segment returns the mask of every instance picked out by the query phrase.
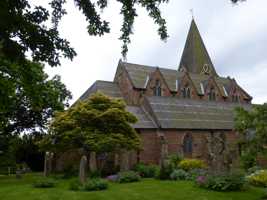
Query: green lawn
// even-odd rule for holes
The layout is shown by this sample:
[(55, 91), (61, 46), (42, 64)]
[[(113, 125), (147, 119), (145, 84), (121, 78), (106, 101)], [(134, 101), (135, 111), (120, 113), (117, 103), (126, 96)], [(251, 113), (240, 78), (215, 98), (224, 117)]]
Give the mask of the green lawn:
[(24, 176), (21, 180), (16, 180), (15, 177), (0, 176), (0, 199), (3, 200), (190, 200), (240, 200), (260, 200), (264, 193), (264, 189), (258, 188), (251, 188), (246, 191), (238, 192), (215, 192), (195, 187), (193, 183), (185, 181), (162, 181), (150, 179), (145, 179), (138, 183), (120, 184), (116, 183), (110, 184), (109, 189), (105, 191), (89, 192), (76, 192), (68, 190), (69, 182), (71, 180), (58, 180), (58, 184), (55, 188), (47, 189), (38, 189), (32, 187), (32, 182), (39, 177), (37, 174)]

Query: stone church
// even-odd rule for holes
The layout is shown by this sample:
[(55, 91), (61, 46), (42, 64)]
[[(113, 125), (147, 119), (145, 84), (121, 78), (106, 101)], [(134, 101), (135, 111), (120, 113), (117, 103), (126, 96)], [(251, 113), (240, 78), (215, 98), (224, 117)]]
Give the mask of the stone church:
[(215, 159), (216, 154), (222, 157), (228, 156), (232, 157), (238, 152), (236, 142), (238, 138), (238, 133), (234, 131), (234, 109), (239, 106), (250, 109), (252, 97), (240, 86), (234, 78), (219, 76), (213, 64), (204, 44), (197, 26), (193, 18), (180, 62), (176, 70), (162, 67), (142, 65), (119, 61), (116, 73), (112, 82), (106, 81), (97, 81), (79, 98), (82, 100), (86, 99), (92, 94), (98, 91), (103, 93), (111, 97), (124, 99), (127, 104), (127, 109), (138, 117), (138, 122), (133, 126), (140, 135), (142, 142), (142, 150), (138, 152), (133, 152), (129, 153), (130, 163), (132, 165), (137, 162), (159, 164), (163, 156), (174, 154), (179, 154), (185, 157), (202, 159), (210, 163)]

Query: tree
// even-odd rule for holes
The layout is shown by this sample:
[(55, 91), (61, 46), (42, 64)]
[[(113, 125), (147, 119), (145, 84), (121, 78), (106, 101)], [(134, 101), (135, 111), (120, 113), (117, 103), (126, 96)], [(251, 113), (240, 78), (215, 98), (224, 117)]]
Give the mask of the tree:
[(43, 137), (43, 135), (37, 134), (26, 134), (21, 137), (17, 137), (17, 140), (16, 145), (13, 146), (14, 152), (16, 159), (16, 163), (20, 163), (21, 164), (25, 163), (32, 171), (41, 171), (43, 170), (44, 156), (44, 152), (41, 152), (39, 148), (38, 143)]
[[(60, 65), (60, 57), (65, 57), (71, 59), (76, 55), (76, 53), (67, 40), (60, 37), (60, 33), (58, 31), (58, 24), (63, 16), (67, 13), (64, 7), (66, 0), (51, 0), (49, 4), (51, 7), (51, 12), (47, 9), (41, 6), (34, 6), (27, 0), (2, 0), (0, 3), (0, 40), (2, 44), (2, 49), (0, 52), (8, 58), (17, 59), (25, 58), (25, 52), (31, 52), (31, 55), (34, 61), (40, 61), (48, 63), (51, 66), (55, 66)], [(122, 50), (122, 55), (125, 56), (128, 50), (127, 46), (131, 41), (130, 36), (133, 32), (133, 26), (135, 18), (138, 16), (136, 6), (140, 6), (146, 9), (149, 15), (158, 26), (158, 33), (162, 40), (166, 40), (168, 36), (167, 31), (166, 22), (164, 18), (162, 18), (159, 6), (164, 3), (168, 3), (168, 0), (117, 0), (121, 5), (120, 13), (123, 17), (123, 21), (121, 29), (121, 35), (119, 39), (123, 41)], [(108, 0), (98, 0), (94, 1), (90, 0), (73, 0), (78, 9), (83, 13), (88, 23), (87, 28), (89, 35), (100, 36), (110, 31), (109, 22), (102, 20), (100, 12), (104, 10), (108, 5)], [(240, 2), (245, 0), (230, 0), (234, 3)], [(47, 25), (49, 21), (53, 21), (51, 28)]]
[(104, 153), (117, 151), (138, 149), (140, 145), (140, 139), (136, 131), (132, 128), (131, 123), (135, 123), (138, 119), (132, 114), (125, 110), (126, 106), (123, 100), (110, 98), (100, 93), (96, 93), (87, 100), (78, 102), (72, 107), (65, 111), (57, 113), (50, 126), (49, 133), (42, 144), (43, 148), (48, 149), (51, 151), (62, 152), (72, 149), (83, 149), (84, 154), (86, 155), (90, 152)]
[(253, 105), (252, 109), (250, 110), (246, 110), (243, 108), (237, 108), (236, 110), (235, 125), (236, 130), (241, 133), (243, 137), (242, 138), (240, 142), (242, 149), (244, 162), (247, 167), (245, 168), (251, 167), (255, 162), (256, 158), (259, 153), (263, 153), (266, 152), (267, 138), (267, 105), (266, 103), (262, 105)]
[[(41, 6), (34, 6), (27, 0), (2, 0), (0, 3), (0, 39), (2, 47), (1, 53), (8, 58), (13, 59), (25, 59), (25, 52), (31, 52), (31, 55), (34, 61), (40, 61), (48, 63), (51, 66), (55, 66), (60, 65), (60, 57), (65, 57), (71, 59), (76, 55), (76, 53), (67, 40), (60, 37), (58, 30), (58, 24), (62, 17), (67, 13), (64, 7), (66, 0), (51, 0), (49, 4), (51, 7), (51, 13), (47, 9)], [(123, 16), (122, 33), (120, 38), (123, 42), (122, 53), (125, 56), (128, 50), (127, 46), (130, 42), (130, 36), (133, 32), (133, 26), (134, 20), (137, 15), (136, 6), (139, 5), (145, 8), (148, 12), (149, 16), (153, 18), (155, 23), (159, 25), (158, 32), (162, 40), (167, 38), (166, 22), (162, 17), (159, 8), (160, 4), (168, 2), (168, 0), (153, 0), (155, 1), (139, 0), (132, 1), (126, 0), (116, 0), (122, 4), (120, 12)], [(110, 31), (109, 22), (102, 20), (98, 10), (104, 10), (108, 5), (108, 0), (97, 0), (96, 3), (90, 0), (73, 0), (78, 9), (83, 13), (89, 26), (87, 28), (89, 35), (100, 36)], [(52, 27), (48, 26), (48, 21), (52, 21)]]
[(49, 80), (48, 75), (43, 72), (43, 65), (26, 60), (23, 62), (17, 63), (8, 61), (0, 58), (0, 131), (0, 135), (4, 135), (19, 134), (23, 132), (30, 133), (42, 132), (46, 127), (47, 121), (52, 117), (55, 110), (62, 110), (68, 105), (68, 101), (72, 96), (61, 81), (59, 75)]

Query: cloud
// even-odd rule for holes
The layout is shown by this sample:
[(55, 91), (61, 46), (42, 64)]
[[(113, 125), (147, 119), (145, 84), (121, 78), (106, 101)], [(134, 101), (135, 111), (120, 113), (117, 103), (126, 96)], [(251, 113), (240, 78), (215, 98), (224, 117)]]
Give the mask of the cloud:
[[(131, 38), (132, 42), (129, 47), (128, 60), (130, 62), (177, 69), (185, 42), (191, 19), (190, 9), (194, 9), (194, 15), (204, 41), (216, 68), (220, 75), (234, 77), (248, 93), (254, 97), (254, 103), (261, 103), (267, 101), (267, 90), (265, 90), (267, 83), (267, 59), (266, 61), (267, 43), (267, 14), (266, 10), (267, 4), (267, 0), (251, 0), (234, 7), (228, 0), (219, 1), (209, 0), (202, 1), (196, 0), (174, 0), (165, 5), (161, 6), (162, 12), (168, 23), (168, 32), (170, 36), (166, 43), (162, 42), (157, 34), (157, 28), (152, 19), (148, 17), (146, 11), (140, 8), (137, 9), (139, 15), (134, 26), (134, 34)], [(120, 27), (122, 22), (122, 18), (119, 14), (120, 4), (113, 1), (103, 13), (104, 18), (111, 21), (111, 33), (101, 37), (91, 37), (87, 34), (86, 27), (87, 25), (83, 15), (75, 7), (72, 1), (68, 1), (67, 5), (68, 15), (64, 17), (60, 27), (60, 31), (63, 37), (67, 38), (78, 53), (78, 55), (73, 62), (63, 59), (62, 66), (57, 68), (46, 67), (46, 71), (51, 75), (60, 74), (64, 82), (74, 95), (74, 101), (96, 80), (113, 80), (118, 61), (121, 57), (120, 51), (122, 43), (118, 39), (120, 35)]]

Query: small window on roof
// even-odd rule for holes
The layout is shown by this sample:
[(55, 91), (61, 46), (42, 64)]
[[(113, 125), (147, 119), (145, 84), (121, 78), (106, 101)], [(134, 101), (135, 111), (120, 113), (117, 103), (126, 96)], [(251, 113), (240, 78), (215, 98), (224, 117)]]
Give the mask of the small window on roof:
[(240, 102), (240, 98), (239, 95), (235, 94), (232, 96), (232, 101), (235, 102)]
[(211, 88), (209, 92), (209, 100), (211, 101), (215, 101), (216, 100), (216, 96), (215, 89), (213, 88)]
[(190, 87), (184, 87), (182, 90), (182, 94), (183, 98), (186, 98), (190, 99), (191, 97), (191, 92)]
[(154, 91), (154, 95), (157, 96), (161, 96), (161, 84), (159, 80), (156, 80), (155, 88)]

